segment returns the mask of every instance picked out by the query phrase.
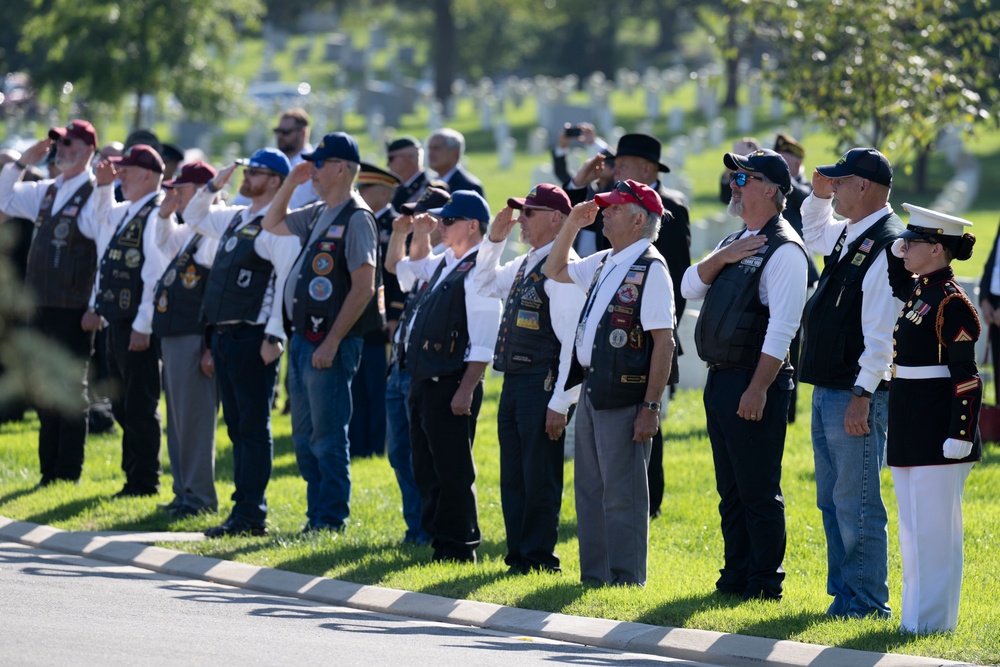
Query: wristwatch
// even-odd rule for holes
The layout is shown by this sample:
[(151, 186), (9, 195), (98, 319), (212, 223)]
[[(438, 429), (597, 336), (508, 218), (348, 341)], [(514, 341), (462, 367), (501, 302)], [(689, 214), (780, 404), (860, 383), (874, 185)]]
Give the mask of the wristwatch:
[(642, 403), (642, 406), (652, 411), (658, 413), (660, 410), (661, 406), (660, 402), (652, 401), (650, 402), (646, 402)]
[(283, 340), (278, 337), (270, 334), (266, 336), (266, 342), (273, 345), (280, 344)]
[(854, 385), (851, 390), (852, 394), (857, 397), (871, 398), (872, 392), (866, 390), (859, 385)]

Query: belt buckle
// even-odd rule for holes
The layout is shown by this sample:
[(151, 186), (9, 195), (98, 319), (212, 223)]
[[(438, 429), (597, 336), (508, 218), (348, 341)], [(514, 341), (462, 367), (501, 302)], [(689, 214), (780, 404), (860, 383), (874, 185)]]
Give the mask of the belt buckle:
[(893, 364), (891, 370), (891, 376), (892, 378), (896, 378), (896, 364)]

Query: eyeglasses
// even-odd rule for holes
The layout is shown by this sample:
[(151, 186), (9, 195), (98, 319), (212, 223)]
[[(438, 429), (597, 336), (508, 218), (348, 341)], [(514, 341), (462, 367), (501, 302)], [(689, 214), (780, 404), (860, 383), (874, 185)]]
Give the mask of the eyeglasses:
[(278, 134), (286, 136), (295, 132), (299, 131), (300, 128), (285, 128), (277, 127), (272, 130), (274, 134)]
[(334, 164), (346, 162), (344, 160), (333, 158), (328, 158), (326, 159), (319, 159), (314, 161), (316, 169), (322, 169), (325, 163), (330, 163)]
[(758, 176), (742, 172), (735, 174), (732, 179), (738, 187), (743, 187), (746, 185), (748, 180), (755, 180), (762, 181), (765, 179), (761, 176)]
[(747, 183), (747, 179), (758, 180), (763, 181), (763, 177), (759, 176), (752, 175), (744, 172), (740, 172), (733, 175), (732, 181), (739, 187), (744, 187)]
[(933, 245), (939, 242), (927, 239), (917, 239), (903, 238), (903, 246), (904, 250), (909, 250), (911, 244), (924, 244)]
[(65, 137), (60, 140), (60, 142), (63, 146), (67, 146), (67, 147), (72, 145), (72, 139), (68, 137)]
[(278, 174), (270, 169), (255, 167), (246, 167), (244, 173), (251, 177), (255, 177), (259, 175), (268, 176), (273, 176)]
[(441, 219), (441, 224), (446, 227), (449, 227), (459, 221), (466, 220), (469, 218), (459, 217), (446, 217)]
[(520, 217), (527, 219), (532, 217), (535, 213), (546, 212), (550, 212), (554, 209), (543, 207), (530, 208), (528, 207), (524, 207), (521, 209), (521, 213)]

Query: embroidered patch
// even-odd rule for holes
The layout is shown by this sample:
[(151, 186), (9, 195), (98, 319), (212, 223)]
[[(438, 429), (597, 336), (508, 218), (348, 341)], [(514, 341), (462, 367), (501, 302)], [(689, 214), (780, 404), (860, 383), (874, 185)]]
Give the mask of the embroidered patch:
[(622, 384), (643, 384), (647, 382), (647, 375), (621, 375), (619, 378), (619, 382)]
[(638, 324), (633, 327), (629, 333), (629, 344), (632, 349), (642, 349), (644, 342), (644, 334), (642, 329)]
[(158, 312), (162, 313), (166, 313), (168, 309), (168, 299), (166, 290), (160, 296), (157, 302), (156, 308)]
[(318, 252), (331, 252), (336, 249), (336, 244), (330, 241), (321, 241), (318, 245)]
[(124, 310), (128, 310), (130, 306), (131, 302), (131, 293), (130, 289), (123, 289), (119, 295), (119, 305), (120, 309)]
[(326, 329), (326, 317), (309, 316), (309, 321), (308, 330), (304, 332), (304, 336), (310, 343), (318, 343), (325, 337)]
[(324, 301), (328, 299), (332, 296), (332, 283), (328, 278), (322, 277), (316, 277), (311, 280), (308, 287), (309, 294), (311, 298), (317, 301)]
[(851, 262), (852, 265), (857, 266), (862, 265), (866, 257), (865, 253), (856, 253)]
[(454, 271), (461, 272), (466, 272), (470, 270), (475, 264), (471, 261), (467, 261), (460, 264)]
[(142, 255), (139, 250), (133, 248), (126, 251), (124, 257), (125, 263), (128, 268), (137, 268), (140, 264), (142, 260)]
[(958, 333), (953, 340), (953, 342), (968, 342), (974, 340), (972, 336), (967, 332), (965, 328), (961, 328)]
[(65, 208), (61, 213), (63, 216), (67, 216), (72, 217), (76, 216), (79, 211), (79, 207), (74, 205), (75, 206), (70, 206)]
[(175, 281), (177, 276), (177, 272), (175, 269), (171, 268), (164, 277), (163, 282), (163, 287), (170, 287)]
[(326, 233), (326, 238), (333, 238), (338, 239), (343, 238), (345, 230), (345, 226), (341, 225), (331, 225)]
[(638, 288), (635, 285), (627, 284), (621, 286), (618, 290), (616, 295), (617, 299), (621, 304), (628, 305), (634, 304), (638, 300), (639, 292)]
[(759, 268), (763, 262), (763, 258), (759, 256), (750, 256), (740, 261), (740, 265), (753, 268), (754, 269)]
[(312, 262), (312, 268), (315, 273), (320, 276), (324, 276), (328, 274), (332, 271), (334, 263), (332, 256), (326, 253), (319, 253), (314, 258)]
[(609, 336), (609, 342), (614, 349), (623, 348), (628, 341), (628, 333), (623, 329), (613, 329)]
[(955, 395), (958, 396), (975, 390), (979, 388), (979, 377), (955, 385)]
[(536, 307), (540, 307), (542, 303), (541, 299), (535, 287), (530, 287), (522, 294), (521, 299), (522, 303)]
[(870, 252), (873, 247), (874, 239), (866, 238), (863, 243), (859, 247), (859, 251), (866, 253)]
[(639, 264), (635, 265), (631, 265), (630, 267), (630, 271), (635, 271), (644, 272), (647, 270), (647, 266)]
[(632, 317), (628, 315), (618, 314), (612, 314), (610, 320), (610, 326), (615, 328), (630, 329), (632, 325)]
[(236, 247), (238, 243), (238, 239), (235, 237), (230, 237), (226, 242), (223, 249), (227, 252), (232, 252)]
[(54, 237), (59, 240), (62, 240), (68, 237), (70, 230), (68, 222), (61, 222), (54, 228), (53, 233)]
[(198, 275), (195, 265), (191, 263), (180, 276), (182, 287), (189, 290), (195, 288), (200, 280), (201, 276)]
[(646, 274), (642, 272), (634, 271), (630, 270), (627, 274), (624, 282), (630, 284), (641, 285), (643, 281)]
[(252, 238), (258, 235), (261, 231), (261, 227), (258, 225), (249, 224), (243, 228), (239, 233), (245, 236)]
[(540, 330), (539, 319), (539, 313), (525, 310), (519, 310), (517, 314), (516, 326), (520, 328), (524, 328), (536, 331)]
[(236, 281), (236, 285), (241, 288), (246, 288), (250, 286), (252, 278), (252, 271), (248, 269), (242, 268), (239, 271)]
[(616, 305), (612, 306), (609, 306), (608, 312), (623, 313), (621, 314), (631, 315), (634, 313), (634, 309)]

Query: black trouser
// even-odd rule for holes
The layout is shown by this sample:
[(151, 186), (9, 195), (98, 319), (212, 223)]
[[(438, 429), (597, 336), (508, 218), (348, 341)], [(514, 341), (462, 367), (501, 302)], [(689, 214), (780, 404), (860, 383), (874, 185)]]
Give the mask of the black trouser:
[(994, 401), (994, 405), (1000, 406), (1000, 328), (994, 324), (990, 324), (988, 333), (989, 337), (990, 351), (992, 358), (993, 381), (995, 394)]
[(502, 507), (507, 538), (508, 553), (504, 560), (509, 566), (526, 569), (540, 568), (558, 570), (560, 562), (554, 551), (557, 540), (563, 485), (564, 435), (557, 440), (551, 440), (545, 432), (546, 415), (552, 391), (545, 391), (546, 372), (530, 374), (505, 374), (499, 403), (497, 430), (500, 448), (500, 478)]
[(115, 418), (123, 430), (122, 451), (122, 468), (126, 476), (126, 491), (138, 493), (152, 493), (158, 491), (160, 470), (161, 424), (158, 406), (161, 391), (159, 341), (152, 335), (148, 349), (138, 352), (128, 351), (132, 327), (131, 319), (110, 323), (107, 332), (107, 346), (109, 371), (112, 384), (112, 407)]
[(410, 435), (414, 475), (421, 497), (421, 522), (423, 529), (431, 535), (435, 559), (473, 560), (481, 538), (478, 522), (475, 481), (476, 473), (472, 452), (478, 415), (482, 403), (483, 385), (481, 380), (474, 389), (470, 415), (457, 416), (452, 413), (450, 404), (459, 386), (462, 374), (412, 382), (409, 400), (411, 413)]
[(748, 421), (736, 415), (740, 400), (748, 386), (754, 370), (732, 369), (709, 371), (704, 394), (707, 426), (713, 452), (726, 563), (716, 584), (719, 590), (751, 598), (759, 596), (780, 598), (784, 576), (782, 565), (786, 543), (784, 505), (780, 487), (781, 471), (791, 379), (780, 376), (768, 387), (765, 407), (760, 421)]
[(663, 451), (664, 443), (662, 433), (662, 426), (659, 426), (652, 439), (650, 458), (647, 470), (647, 483), (649, 491), (649, 501), (650, 517), (658, 517), (660, 514), (665, 485), (663, 465)]
[(84, 460), (84, 447), (88, 432), (86, 395), (87, 387), (87, 366), (93, 342), (93, 333), (81, 330), (81, 321), (86, 308), (55, 308), (41, 307), (36, 310), (33, 325), (41, 334), (62, 345), (78, 361), (78, 367), (73, 370), (74, 385), (79, 382), (80, 405), (75, 409), (69, 412), (37, 408), (40, 423), (39, 436), (39, 453), (40, 467), (43, 484), (56, 479), (79, 480)]

